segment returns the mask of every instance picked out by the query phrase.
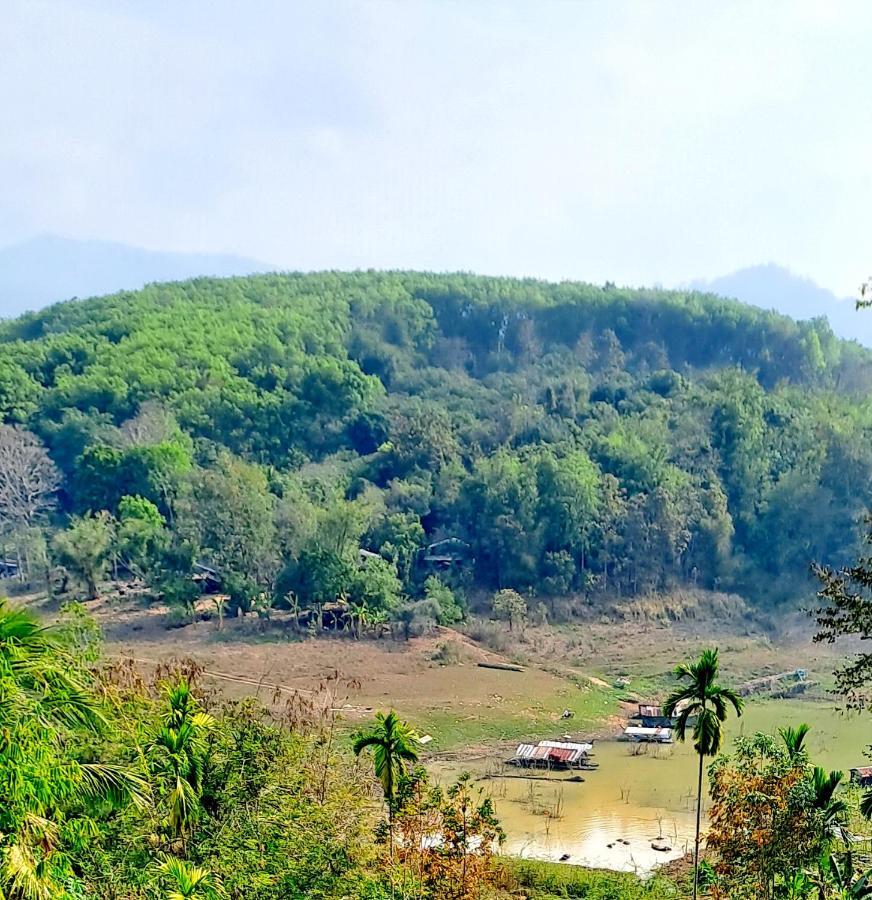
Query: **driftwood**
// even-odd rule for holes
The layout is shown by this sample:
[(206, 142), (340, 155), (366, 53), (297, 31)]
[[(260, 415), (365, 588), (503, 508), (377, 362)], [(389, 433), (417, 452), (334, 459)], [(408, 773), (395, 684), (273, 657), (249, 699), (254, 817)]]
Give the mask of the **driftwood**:
[(479, 662), (477, 666), (485, 668), (517, 672), (523, 672), (525, 671), (523, 667), (515, 664), (505, 663)]

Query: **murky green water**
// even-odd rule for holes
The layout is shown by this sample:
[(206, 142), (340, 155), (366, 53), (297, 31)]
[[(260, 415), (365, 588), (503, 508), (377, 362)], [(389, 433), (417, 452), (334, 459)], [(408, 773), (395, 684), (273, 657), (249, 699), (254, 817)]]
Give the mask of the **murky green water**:
[[(585, 783), (569, 782), (567, 774), (556, 773), (546, 781), (517, 778), (494, 778), (480, 782), (493, 798), (507, 836), (506, 853), (556, 861), (568, 853), (570, 863), (644, 873), (684, 852), (693, 842), (696, 758), (690, 745), (647, 746), (647, 751), (633, 756), (633, 745), (605, 740), (595, 745), (597, 771), (581, 773)], [(864, 763), (863, 749), (872, 742), (872, 715), (845, 716), (828, 704), (784, 700), (751, 702), (741, 720), (731, 720), (727, 727), (727, 748), (737, 733), (772, 732), (781, 725), (794, 725), (803, 721), (813, 726), (807, 742), (813, 761), (828, 768), (845, 769)], [(465, 766), (437, 764), (432, 769), (445, 782), (464, 768), (483, 776), (501, 770), (495, 760), (474, 760)], [(667, 853), (652, 850), (650, 842), (662, 836), (673, 849)], [(502, 772), (517, 775), (517, 770), (506, 766)]]

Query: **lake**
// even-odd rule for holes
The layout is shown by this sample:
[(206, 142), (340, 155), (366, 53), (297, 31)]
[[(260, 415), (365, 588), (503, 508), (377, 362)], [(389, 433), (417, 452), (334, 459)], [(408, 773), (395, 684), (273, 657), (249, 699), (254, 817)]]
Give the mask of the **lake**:
[[(637, 746), (615, 741), (600, 741), (594, 746), (598, 770), (582, 773), (584, 783), (567, 781), (572, 773), (555, 773), (545, 781), (520, 778), (489, 778), (479, 783), (492, 796), (507, 837), (504, 853), (556, 861), (568, 853), (570, 863), (643, 874), (693, 848), (696, 757), (690, 744), (644, 745), (648, 751), (634, 756)], [(773, 732), (780, 726), (806, 722), (813, 727), (806, 743), (813, 762), (829, 769), (847, 769), (865, 762), (863, 751), (872, 741), (872, 718), (867, 715), (845, 715), (830, 704), (806, 701), (766, 700), (749, 703), (742, 719), (731, 718), (727, 726), (726, 750), (736, 735), (760, 731)], [(456, 763), (434, 763), (430, 769), (443, 784), (465, 769), (481, 776), (495, 773), (518, 774), (517, 768), (500, 766), (496, 760), (477, 759), (462, 767)], [(674, 849), (668, 853), (653, 851), (650, 843), (662, 835)]]

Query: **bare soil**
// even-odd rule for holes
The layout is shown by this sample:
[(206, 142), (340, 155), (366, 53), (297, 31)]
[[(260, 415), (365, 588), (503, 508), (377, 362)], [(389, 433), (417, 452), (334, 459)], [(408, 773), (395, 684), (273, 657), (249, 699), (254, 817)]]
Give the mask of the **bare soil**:
[[(279, 613), (266, 621), (253, 617), (227, 619), (220, 631), (216, 619), (169, 629), (168, 609), (134, 594), (114, 592), (84, 605), (103, 630), (107, 655), (134, 658), (144, 667), (177, 658), (192, 658), (206, 669), (208, 679), (229, 696), (256, 694), (269, 703), (293, 691), (312, 692), (336, 672), (351, 685), (342, 715), (351, 723), (371, 717), (373, 710), (394, 708), (434, 736), (434, 751), (508, 743), (524, 736), (563, 733), (600, 737), (618, 733), (625, 723), (624, 699), (655, 698), (668, 687), (675, 663), (697, 655), (702, 646), (720, 646), (725, 677), (736, 684), (757, 676), (805, 667), (814, 679), (829, 685), (833, 668), (845, 648), (812, 643), (813, 623), (801, 614), (783, 617), (777, 640), (741, 617), (716, 621), (691, 618), (681, 622), (600, 620), (532, 628), (500, 642), (500, 654), (453, 630), (443, 629), (406, 641), (389, 638), (356, 640), (348, 635), (305, 636), (292, 630), (288, 615)], [(524, 673), (480, 668), (478, 662), (506, 662), (524, 662)], [(204, 597), (200, 612), (214, 611), (213, 603)]]

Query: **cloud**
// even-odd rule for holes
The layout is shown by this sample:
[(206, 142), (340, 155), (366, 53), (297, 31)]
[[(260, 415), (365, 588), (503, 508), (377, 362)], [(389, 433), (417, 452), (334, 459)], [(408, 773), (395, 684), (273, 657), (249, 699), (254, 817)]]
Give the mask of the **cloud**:
[(70, 1), (64, 4), (11, 1), (0, 10), (0, 27), (11, 52), (0, 54), (0, 81), (9, 129), (0, 144), (0, 174), (9, 188), (0, 217), (0, 235), (10, 239), (39, 231), (116, 239), (154, 248), (241, 253), (294, 267), (405, 266), (667, 284), (730, 270), (761, 259), (775, 259), (843, 293), (852, 290), (870, 265), (865, 220), (872, 192), (864, 161), (872, 140), (872, 117), (864, 93), (872, 74), (867, 46), (872, 10), (868, 3), (493, 3), (339, 2), (328, 4)]

